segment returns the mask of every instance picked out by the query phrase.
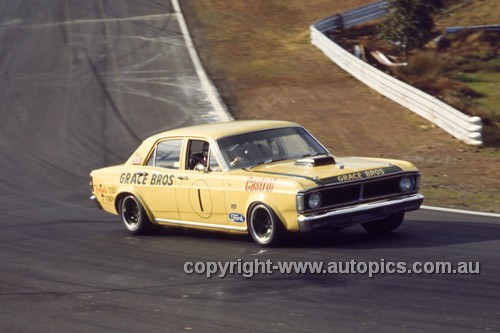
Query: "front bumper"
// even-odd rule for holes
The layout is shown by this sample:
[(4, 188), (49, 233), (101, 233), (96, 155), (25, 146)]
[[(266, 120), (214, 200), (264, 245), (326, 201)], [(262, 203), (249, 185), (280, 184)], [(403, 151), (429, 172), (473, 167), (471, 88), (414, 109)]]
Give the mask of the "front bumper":
[(387, 200), (367, 203), (341, 208), (334, 210), (317, 214), (299, 215), (298, 220), (300, 232), (305, 232), (317, 229), (343, 227), (353, 224), (361, 223), (380, 219), (395, 214), (419, 209), (424, 199), (423, 194), (415, 194), (413, 195)]

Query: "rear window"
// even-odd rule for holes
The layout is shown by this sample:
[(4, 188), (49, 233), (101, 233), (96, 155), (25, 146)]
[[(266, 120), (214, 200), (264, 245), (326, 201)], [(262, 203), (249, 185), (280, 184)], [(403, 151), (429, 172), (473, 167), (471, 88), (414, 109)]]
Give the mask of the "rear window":
[(166, 140), (161, 142), (157, 144), (156, 151), (153, 153), (148, 162), (148, 165), (153, 166), (161, 167), (171, 169), (179, 169), (180, 165), (180, 156), (182, 145), (183, 139), (175, 139), (173, 140)]

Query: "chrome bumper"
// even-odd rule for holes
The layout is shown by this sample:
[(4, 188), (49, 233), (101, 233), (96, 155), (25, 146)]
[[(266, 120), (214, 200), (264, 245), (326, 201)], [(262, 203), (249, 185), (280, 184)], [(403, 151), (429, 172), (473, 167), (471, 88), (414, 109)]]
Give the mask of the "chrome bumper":
[(306, 232), (316, 229), (342, 227), (354, 224), (366, 222), (386, 217), (395, 214), (419, 209), (424, 199), (423, 194), (414, 194), (414, 195), (388, 200), (367, 203), (341, 208), (323, 213), (304, 215), (299, 215), (298, 220), (300, 232)]
[(90, 196), (90, 198), (96, 205), (98, 209), (103, 209), (101, 205), (97, 199), (98, 198), (94, 195)]

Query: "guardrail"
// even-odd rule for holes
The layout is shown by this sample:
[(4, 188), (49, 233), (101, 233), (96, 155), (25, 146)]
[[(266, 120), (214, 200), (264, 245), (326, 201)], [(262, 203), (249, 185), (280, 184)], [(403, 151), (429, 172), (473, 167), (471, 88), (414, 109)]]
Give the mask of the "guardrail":
[(329, 31), (353, 26), (379, 17), (386, 14), (385, 1), (380, 1), (343, 13), (331, 16), (316, 22), (310, 26), (312, 43), (321, 50), (333, 61), (343, 69), (378, 92), (430, 121), (460, 140), (470, 145), (482, 145), (482, 120), (478, 117), (472, 117), (467, 115), (434, 97), (383, 72), (354, 56), (325, 35)]
[(500, 32), (500, 25), (496, 24), (497, 25), (487, 25), (467, 26), (447, 27), (444, 30), (446, 34), (456, 33), (461, 31), (464, 30), (485, 30), (489, 31)]

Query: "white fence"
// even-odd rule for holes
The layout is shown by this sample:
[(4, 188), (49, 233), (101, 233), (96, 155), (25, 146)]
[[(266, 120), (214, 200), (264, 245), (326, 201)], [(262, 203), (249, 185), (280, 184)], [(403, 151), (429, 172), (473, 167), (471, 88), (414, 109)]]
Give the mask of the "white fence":
[(430, 121), (465, 143), (473, 145), (482, 145), (482, 120), (478, 117), (471, 117), (430, 95), (423, 92), (377, 69), (348, 52), (325, 35), (328, 31), (353, 26), (381, 16), (385, 14), (385, 1), (380, 1), (342, 14), (335, 15), (316, 22), (310, 26), (312, 43), (321, 50), (334, 62), (352, 75), (378, 92)]

